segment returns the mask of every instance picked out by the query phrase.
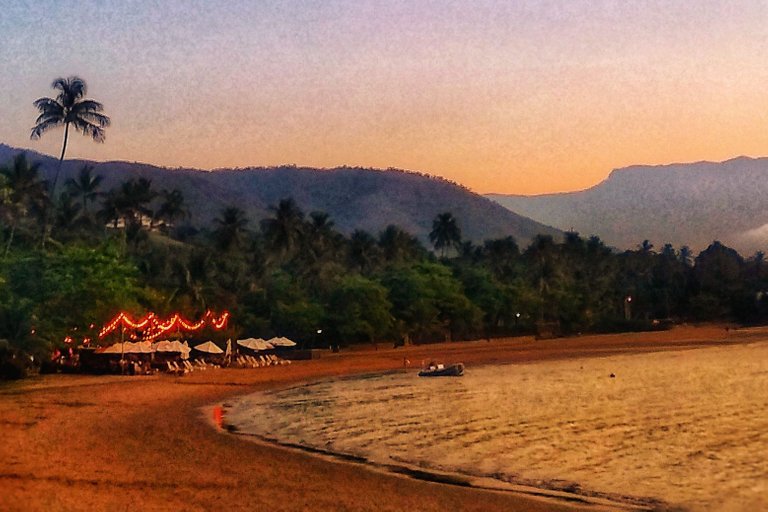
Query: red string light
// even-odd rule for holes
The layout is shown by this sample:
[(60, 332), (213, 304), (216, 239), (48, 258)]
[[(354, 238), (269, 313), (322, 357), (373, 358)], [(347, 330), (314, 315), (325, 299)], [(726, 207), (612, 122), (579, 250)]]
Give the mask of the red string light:
[(208, 325), (217, 330), (221, 330), (226, 327), (230, 314), (226, 310), (217, 317), (213, 312), (208, 310), (199, 321), (194, 322), (184, 319), (180, 314), (175, 313), (165, 321), (161, 321), (154, 313), (150, 312), (138, 320), (134, 321), (125, 312), (121, 312), (100, 330), (98, 337), (102, 338), (113, 332), (119, 327), (127, 328), (144, 331), (143, 339), (155, 339), (174, 328), (183, 329), (187, 331), (197, 331)]

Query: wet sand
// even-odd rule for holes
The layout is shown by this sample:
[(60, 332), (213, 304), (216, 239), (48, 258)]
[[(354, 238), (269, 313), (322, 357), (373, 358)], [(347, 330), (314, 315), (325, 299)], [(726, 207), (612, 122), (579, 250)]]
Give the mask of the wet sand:
[(469, 370), (475, 364), (576, 358), (743, 343), (768, 338), (768, 329), (730, 331), (717, 327), (687, 327), (659, 333), (629, 334), (535, 341), (529, 338), (445, 344), (374, 351), (371, 347), (336, 354), (324, 353), (322, 359), (283, 366), (244, 370), (208, 370), (181, 377), (163, 375), (140, 377), (47, 376), (0, 386), (0, 510), (270, 510), (439, 510), (608, 510), (614, 507), (580, 502), (578, 497), (540, 497), (534, 492), (501, 492), (431, 482), (269, 444), (249, 442), (211, 426), (211, 405), (254, 391), (342, 375), (402, 368), (404, 357), (415, 365), (428, 358), (465, 362)]

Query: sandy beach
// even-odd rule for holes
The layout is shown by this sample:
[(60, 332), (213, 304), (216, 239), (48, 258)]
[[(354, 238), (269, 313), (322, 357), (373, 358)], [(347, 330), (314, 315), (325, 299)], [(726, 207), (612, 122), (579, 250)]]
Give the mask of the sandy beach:
[(615, 506), (580, 501), (579, 497), (543, 497), (534, 492), (505, 492), (434, 483), (264, 443), (253, 443), (214, 427), (211, 406), (254, 391), (342, 375), (400, 369), (405, 357), (415, 365), (428, 358), (465, 362), (467, 368), (484, 363), (523, 362), (614, 355), (651, 351), (690, 349), (754, 342), (768, 337), (768, 329), (727, 330), (719, 326), (677, 328), (667, 332), (594, 336), (542, 341), (525, 338), (444, 344), (393, 349), (364, 347), (286, 366), (251, 369), (212, 369), (181, 377), (162, 375), (138, 377), (53, 375), (0, 385), (0, 510), (14, 511), (45, 510), (343, 510), (449, 510), (615, 510)]

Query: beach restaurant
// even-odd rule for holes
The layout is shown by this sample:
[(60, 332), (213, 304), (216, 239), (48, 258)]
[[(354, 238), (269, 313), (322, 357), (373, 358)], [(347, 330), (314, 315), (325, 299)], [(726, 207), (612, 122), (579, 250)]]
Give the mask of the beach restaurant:
[[(231, 314), (227, 311), (217, 314), (209, 309), (199, 321), (191, 321), (178, 313), (173, 314), (166, 318), (161, 318), (152, 311), (142, 317), (135, 319), (125, 312), (121, 312), (104, 325), (98, 333), (98, 339), (102, 341), (119, 334), (119, 339), (110, 345), (80, 352), (80, 362), (83, 370), (101, 372), (118, 372), (125, 373), (126, 369), (141, 368), (142, 372), (155, 368), (165, 369), (179, 360), (186, 361), (189, 357), (191, 349), (186, 341), (182, 343), (179, 339), (201, 334), (206, 326), (214, 331), (223, 331), (227, 326)], [(160, 339), (173, 337), (178, 339)], [(209, 353), (211, 348), (206, 345)]]

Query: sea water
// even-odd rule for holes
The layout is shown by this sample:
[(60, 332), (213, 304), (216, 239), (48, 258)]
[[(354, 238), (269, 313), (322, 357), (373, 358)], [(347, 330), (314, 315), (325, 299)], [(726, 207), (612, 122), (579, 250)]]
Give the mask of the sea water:
[(637, 497), (649, 504), (654, 499), (696, 510), (768, 510), (768, 344), (759, 344), (645, 354), (495, 366), (467, 367), (464, 377), (420, 378), (413, 371), (330, 380), (246, 396), (234, 403), (226, 419), (240, 431), (284, 442), (359, 457), (381, 464), (403, 464), (533, 486), (615, 498)]

